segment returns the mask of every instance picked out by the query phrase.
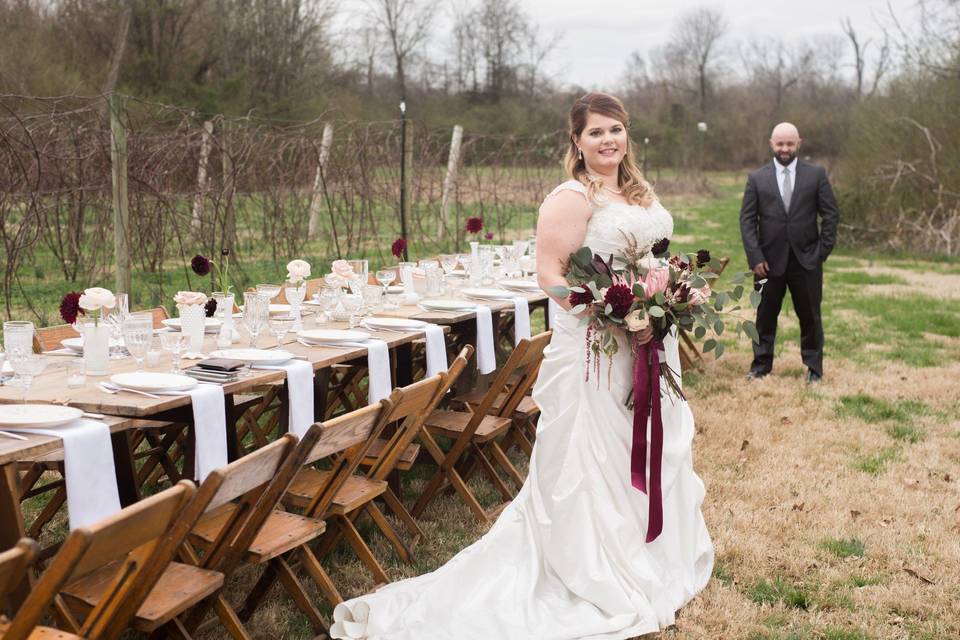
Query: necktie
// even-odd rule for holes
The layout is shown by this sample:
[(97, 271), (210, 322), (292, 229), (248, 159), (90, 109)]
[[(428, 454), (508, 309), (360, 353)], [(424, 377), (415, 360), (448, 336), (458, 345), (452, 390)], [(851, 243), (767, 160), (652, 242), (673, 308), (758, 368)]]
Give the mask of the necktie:
[(790, 168), (785, 168), (783, 172), (783, 182), (782, 197), (785, 209), (789, 212), (792, 195), (792, 187), (790, 177)]

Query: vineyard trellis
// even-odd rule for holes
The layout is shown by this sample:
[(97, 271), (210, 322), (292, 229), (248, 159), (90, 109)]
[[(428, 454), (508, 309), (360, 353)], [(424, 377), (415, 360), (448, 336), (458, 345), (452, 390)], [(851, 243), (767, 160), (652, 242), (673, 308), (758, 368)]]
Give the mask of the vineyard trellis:
[[(386, 262), (392, 242), (399, 234), (400, 121), (362, 122), (322, 117), (305, 123), (217, 116), (129, 97), (119, 118), (125, 132), (129, 227), (125, 232), (132, 268), (147, 286), (135, 295), (154, 301), (168, 298), (169, 272), (181, 270), (189, 284), (188, 260), (196, 253), (214, 254), (229, 246), (240, 260), (268, 260), (281, 266), (293, 255), (317, 261), (362, 254)], [(111, 282), (115, 271), (110, 96), (42, 98), (0, 94), (0, 224), (2, 283), (5, 316), (12, 317), (14, 296), (38, 318), (42, 318), (31, 284), (46, 278), (63, 282), (62, 291)], [(441, 241), (438, 227), (450, 152), (451, 130), (430, 130), (414, 122), (414, 146), (408, 227), (411, 246), (425, 252), (462, 245), (464, 218), (479, 215), (498, 238), (532, 231), (537, 205), (561, 176), (560, 161), (566, 138), (562, 131), (522, 137), (462, 134), (458, 178), (448, 190), (449, 228)], [(312, 209), (316, 228), (309, 236)]]

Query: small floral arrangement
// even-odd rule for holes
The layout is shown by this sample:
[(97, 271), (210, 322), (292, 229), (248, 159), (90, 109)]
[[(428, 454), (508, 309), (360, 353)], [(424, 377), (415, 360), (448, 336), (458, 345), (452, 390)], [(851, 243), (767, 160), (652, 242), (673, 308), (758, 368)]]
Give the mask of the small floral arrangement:
[(468, 217), (466, 221), (466, 231), (472, 234), (476, 234), (483, 230), (483, 219), (480, 217)]
[(332, 273), (340, 278), (344, 281), (348, 281), (356, 275), (352, 265), (347, 260), (339, 259), (332, 262), (331, 269)]
[(311, 275), (311, 267), (307, 261), (300, 259), (296, 259), (289, 262), (287, 266), (287, 280), (292, 283), (298, 284), (302, 282)]
[(407, 248), (407, 240), (401, 237), (396, 239), (393, 243), (391, 249), (392, 255), (398, 259), (402, 257)]
[(211, 286), (214, 290), (226, 293), (232, 293), (232, 286), (229, 279), (229, 264), (230, 250), (224, 247), (221, 251), (221, 263), (218, 265), (208, 258), (200, 254), (196, 255), (191, 261), (191, 268), (195, 274), (201, 277), (211, 275)]
[(207, 295), (201, 292), (185, 291), (180, 291), (173, 297), (174, 301), (179, 308), (192, 305), (198, 305), (206, 307), (208, 300)]
[(64, 295), (60, 305), (60, 315), (67, 324), (75, 324), (79, 315), (86, 316), (89, 311), (96, 325), (98, 322), (104, 309), (113, 309), (116, 305), (116, 296), (107, 289), (99, 287), (87, 288), (83, 293), (75, 292), (70, 292)]

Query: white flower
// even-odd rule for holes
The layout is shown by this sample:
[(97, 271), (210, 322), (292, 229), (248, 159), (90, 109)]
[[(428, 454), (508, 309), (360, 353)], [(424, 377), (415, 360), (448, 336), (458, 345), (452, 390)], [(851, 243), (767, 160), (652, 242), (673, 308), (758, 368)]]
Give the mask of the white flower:
[(86, 311), (95, 311), (104, 308), (113, 308), (116, 304), (116, 299), (114, 293), (104, 288), (94, 287), (86, 289), (79, 299), (79, 306)]
[(299, 282), (311, 275), (311, 268), (308, 262), (301, 259), (296, 259), (289, 262), (287, 266), (288, 278), (291, 282)]
[(180, 291), (173, 297), (175, 302), (179, 307), (190, 305), (205, 305), (208, 300), (207, 296), (202, 292)]
[(333, 262), (331, 266), (333, 273), (345, 280), (348, 281), (355, 275), (352, 265), (345, 260), (340, 259)]
[(649, 319), (643, 316), (641, 309), (636, 309), (631, 312), (624, 318), (624, 322), (628, 330), (632, 332), (635, 332), (643, 330), (649, 327)]

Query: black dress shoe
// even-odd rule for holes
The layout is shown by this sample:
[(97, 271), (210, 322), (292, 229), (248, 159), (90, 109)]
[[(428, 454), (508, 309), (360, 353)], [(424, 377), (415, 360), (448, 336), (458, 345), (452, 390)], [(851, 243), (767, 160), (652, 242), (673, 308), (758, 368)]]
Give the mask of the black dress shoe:
[(750, 370), (745, 377), (749, 381), (760, 379), (768, 375), (770, 373), (757, 370)]
[(822, 375), (813, 371), (814, 370), (808, 370), (806, 378), (806, 382), (809, 384), (815, 384), (821, 382), (822, 378)]

